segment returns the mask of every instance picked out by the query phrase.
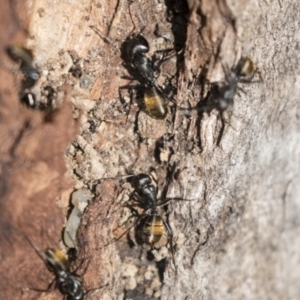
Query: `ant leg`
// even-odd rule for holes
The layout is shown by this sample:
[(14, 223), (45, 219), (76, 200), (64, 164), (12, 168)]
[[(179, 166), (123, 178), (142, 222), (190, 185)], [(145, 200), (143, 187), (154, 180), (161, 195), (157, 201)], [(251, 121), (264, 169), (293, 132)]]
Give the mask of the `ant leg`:
[(228, 6), (226, 2), (226, 1), (217, 0), (218, 9), (220, 13), (225, 19), (231, 26), (232, 27), (235, 34), (237, 33), (236, 24), (236, 20), (232, 12)]
[(175, 262), (174, 252), (173, 241), (173, 232), (171, 228), (168, 224), (167, 222), (162, 219), (162, 221), (164, 225), (168, 232), (168, 244), (169, 242), (172, 258), (172, 259), (175, 269), (176, 275), (177, 273), (177, 268)]
[[(137, 88), (137, 86), (127, 85), (126, 85), (124, 86), (119, 87), (119, 98), (124, 100), (122, 101), (126, 102), (125, 101), (121, 93), (121, 90), (126, 89), (124, 90), (129, 90), (130, 100), (129, 104), (129, 108), (126, 118), (126, 123), (127, 123), (129, 115), (133, 101), (134, 97), (133, 90)], [(133, 79), (131, 78), (130, 78), (131, 80)], [(139, 103), (138, 105), (140, 106)]]
[(146, 214), (141, 214), (143, 215), (139, 216), (137, 220), (123, 233), (117, 238), (114, 238), (106, 244), (103, 246), (105, 247), (119, 240), (125, 235), (134, 227), (144, 218), (148, 215)]
[(100, 29), (95, 28), (97, 27), (93, 25), (88, 26), (102, 39), (105, 43), (112, 44), (115, 42), (109, 38), (109, 37), (102, 34), (99, 30)]
[(117, 180), (124, 179), (132, 177), (134, 177), (137, 175), (133, 174), (129, 174), (131, 175), (126, 175), (118, 177), (107, 177), (99, 179), (99, 181), (110, 179), (110, 180), (115, 179), (119, 179)]
[(144, 201), (143, 197), (142, 197), (135, 191), (134, 190), (132, 194), (131, 192), (132, 197), (131, 197), (134, 202), (140, 203), (144, 203)]
[(219, 116), (218, 117), (220, 118), (221, 122), (221, 127), (216, 140), (216, 145), (219, 146), (221, 142), (225, 129), (226, 120), (225, 120), (223, 112), (220, 112)]
[[(142, 25), (140, 29), (136, 35), (140, 35), (144, 30), (146, 26), (146, 24), (143, 19), (139, 12), (141, 11), (140, 7), (138, 7), (136, 10), (137, 17), (139, 21)], [(129, 36), (132, 36), (137, 27), (136, 26), (133, 20), (132, 13), (130, 8), (133, 2), (136, 2), (138, 6), (139, 6), (139, 2), (138, 0), (136, 1), (129, 1), (129, 12), (131, 20), (134, 26), (134, 27)]]
[(88, 268), (90, 261), (90, 256), (87, 257), (83, 259), (72, 273), (76, 275), (76, 277), (81, 277), (76, 274), (76, 273), (78, 269), (82, 266), (84, 262), (88, 260), (87, 264), (83, 273), (84, 274), (85, 274)]
[(168, 204), (172, 201), (194, 201), (198, 199), (186, 199), (178, 197), (173, 197), (171, 198), (167, 198), (163, 201), (157, 204), (157, 206), (163, 206)]
[[(105, 287), (109, 285), (109, 283), (107, 283), (103, 285), (96, 288), (92, 288), (88, 290), (84, 293), (84, 299), (90, 299), (90, 297), (92, 297), (95, 293), (96, 291)], [(89, 295), (88, 295), (91, 291), (92, 293)]]
[(246, 94), (246, 92), (243, 88), (239, 87), (237, 87), (236, 95), (237, 94), (240, 98), (241, 94), (238, 92), (243, 92), (241, 93)]
[(114, 44), (119, 40), (118, 37), (118, 27), (117, 25), (121, 23), (122, 14), (123, 8), (124, 10), (124, 5), (126, 2), (126, 0), (119, 0), (116, 7), (107, 32), (106, 35), (100, 32), (94, 25), (90, 25), (89, 27), (94, 30), (96, 34), (100, 36), (101, 39), (105, 42), (109, 44)]
[(231, 72), (229, 67), (224, 64), (222, 60), (221, 62), (222, 68), (225, 75), (225, 80), (223, 81), (226, 81), (226, 77), (227, 79), (230, 75), (230, 71)]
[[(130, 88), (130, 96), (129, 107), (128, 111), (126, 115), (126, 120), (125, 124), (127, 124), (128, 119), (131, 108), (132, 100), (132, 92)], [(126, 87), (119, 87), (119, 97), (121, 100), (122, 98), (121, 103), (123, 99), (124, 103), (126, 103), (126, 99), (125, 101), (124, 98), (122, 96), (121, 91), (123, 88), (125, 89)]]
[(122, 13), (124, 6), (124, 5), (126, 2), (126, 0), (119, 0), (117, 6), (113, 15), (112, 21), (111, 21), (107, 35), (107, 40), (110, 37), (115, 40), (118, 38), (117, 36), (118, 29), (117, 31), (118, 26), (121, 22), (122, 17)]
[(30, 288), (28, 289), (38, 292), (42, 292), (40, 293), (44, 292), (48, 292), (52, 290), (54, 290), (55, 284), (54, 284), (56, 280), (56, 278), (54, 278), (50, 283), (46, 289), (44, 289)]
[(131, 111), (131, 107), (133, 99), (133, 92), (131, 88), (129, 91), (130, 96), (129, 107), (127, 115), (125, 124), (127, 124), (128, 119), (130, 111)]
[(48, 267), (47, 258), (44, 252), (37, 247), (29, 238), (26, 234), (22, 233), (24, 234), (24, 236), (31, 246), (35, 251), (39, 257), (43, 260), (47, 267)]
[(176, 53), (174, 49), (168, 49), (166, 50), (158, 50), (154, 53), (157, 53), (162, 52), (163, 53), (161, 58), (158, 58), (152, 57), (152, 63), (154, 66), (157, 62), (157, 65), (155, 67), (158, 71), (162, 63), (170, 59), (176, 55)]
[[(256, 68), (250, 78), (246, 79), (240, 79), (239, 82), (242, 83), (259, 83), (263, 82), (263, 79), (261, 73), (258, 68)], [(259, 76), (259, 80), (253, 81), (252, 80), (257, 72), (258, 76)]]

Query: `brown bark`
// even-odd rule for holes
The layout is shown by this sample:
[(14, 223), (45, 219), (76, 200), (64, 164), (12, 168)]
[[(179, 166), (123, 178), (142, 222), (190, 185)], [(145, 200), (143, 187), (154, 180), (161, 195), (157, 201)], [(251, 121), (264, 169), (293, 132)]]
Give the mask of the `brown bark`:
[[(57, 290), (40, 293), (28, 288), (45, 288), (53, 276), (23, 237), (23, 232), (40, 248), (57, 247), (67, 213), (70, 191), (86, 186), (93, 192), (94, 198), (85, 211), (78, 234), (79, 253), (73, 267), (80, 266), (77, 274), (82, 274), (88, 299), (266, 299), (297, 299), (299, 292), (299, 200), (299, 108), (300, 87), (299, 82), (299, 34), (300, 4), (296, 1), (278, 2), (224, 1), (124, 1), (28, 1), (25, 7), (10, 6), (3, 0), (4, 24), (9, 29), (0, 41), (2, 49), (10, 43), (26, 41), (35, 54), (35, 62), (44, 74), (35, 88), (37, 92), (47, 85), (53, 87), (60, 102), (71, 98), (73, 111), (66, 105), (60, 106), (49, 123), (42, 114), (19, 106), (10, 62), (3, 52), (1, 74), (1, 204), (0, 240), (1, 246), (0, 299), (61, 299), (61, 294)], [(185, 114), (170, 102), (170, 112), (165, 122), (152, 119), (139, 109), (134, 98), (130, 107), (130, 91), (124, 86), (137, 84), (125, 77), (137, 75), (123, 63), (124, 41), (132, 32), (137, 33), (146, 24), (142, 34), (150, 42), (150, 55), (175, 48), (177, 54), (162, 63), (158, 81), (161, 86), (167, 81), (178, 90), (171, 95), (178, 106), (195, 107), (204, 97), (210, 82), (224, 80), (224, 69), (234, 67), (241, 56), (250, 56), (259, 68), (251, 84), (238, 83), (240, 88), (231, 107), (223, 113), (215, 109), (209, 113), (193, 110)], [(132, 191), (130, 184), (117, 180), (102, 179), (133, 173), (148, 173), (154, 169), (163, 196), (197, 199), (192, 201), (174, 201), (159, 211), (174, 231), (174, 262), (163, 238), (162, 246), (152, 251), (135, 239), (133, 230), (128, 237), (106, 246), (113, 238), (121, 235), (128, 226), (132, 210), (123, 207)], [(75, 138), (76, 128), (73, 124), (72, 113), (75, 119), (81, 118), (81, 133)], [(68, 70), (74, 66), (84, 74), (79, 78), (74, 77)], [(29, 35), (23, 30), (28, 24)]]

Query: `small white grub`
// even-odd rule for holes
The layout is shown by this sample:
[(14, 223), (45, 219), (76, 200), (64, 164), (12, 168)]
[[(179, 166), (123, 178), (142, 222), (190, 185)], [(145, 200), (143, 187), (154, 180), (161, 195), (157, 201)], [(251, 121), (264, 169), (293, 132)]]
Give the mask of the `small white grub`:
[(83, 213), (84, 210), (93, 196), (91, 192), (88, 190), (84, 188), (83, 188), (76, 191), (72, 194), (72, 199), (71, 201), (74, 206), (74, 207), (67, 221), (64, 231), (64, 243), (70, 248), (76, 248), (77, 246), (76, 238), (77, 234), (77, 230), (78, 230)]

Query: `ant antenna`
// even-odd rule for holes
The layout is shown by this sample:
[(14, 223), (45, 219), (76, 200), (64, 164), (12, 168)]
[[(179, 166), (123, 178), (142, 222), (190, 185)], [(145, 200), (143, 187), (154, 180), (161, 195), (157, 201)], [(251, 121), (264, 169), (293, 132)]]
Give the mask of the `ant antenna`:
[(42, 250), (37, 247), (25, 233), (23, 233), (23, 234), (25, 238), (28, 242), (30, 245), (35, 251), (41, 259), (45, 262), (47, 262), (46, 257), (46, 256)]
[[(140, 7), (138, 7), (136, 10), (137, 17), (140, 22), (142, 25), (140, 29), (137, 34), (135, 34), (136, 36), (141, 34), (144, 30), (146, 28), (146, 24), (143, 19), (139, 12), (141, 11)], [(131, 37), (136, 29), (137, 28), (133, 20), (133, 19), (130, 7), (134, 1), (129, 1), (129, 12), (131, 20), (134, 26), (134, 27), (129, 35), (129, 37)], [(139, 6), (139, 2), (140, 1), (135, 1), (137, 6)]]

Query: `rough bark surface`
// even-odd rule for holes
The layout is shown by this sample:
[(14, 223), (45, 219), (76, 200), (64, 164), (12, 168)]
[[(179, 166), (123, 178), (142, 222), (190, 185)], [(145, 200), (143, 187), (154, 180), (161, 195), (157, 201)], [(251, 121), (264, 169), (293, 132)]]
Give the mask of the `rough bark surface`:
[[(1, 9), (0, 128), (1, 150), (0, 255), (0, 299), (63, 299), (58, 290), (39, 292), (31, 289), (46, 289), (54, 277), (23, 236), (28, 236), (39, 248), (58, 247), (67, 215), (70, 196), (73, 190), (86, 187), (92, 191), (94, 198), (85, 210), (78, 233), (79, 252), (73, 267), (83, 277), (86, 299), (291, 299), (298, 299), (300, 274), (299, 260), (300, 234), (299, 218), (300, 210), (300, 68), (299, 35), (300, 1), (193, 0), (103, 1), (28, 1), (22, 4), (1, 0)], [(239, 90), (231, 107), (223, 113), (215, 109), (209, 113), (197, 110), (183, 111), (170, 102), (170, 111), (165, 121), (152, 120), (138, 107), (135, 90), (139, 77), (124, 59), (125, 41), (131, 35), (139, 33), (144, 26), (142, 34), (150, 42), (150, 55), (160, 57), (163, 51), (174, 54), (160, 66), (158, 83), (170, 91), (169, 96), (178, 106), (187, 108), (196, 107), (204, 98), (210, 83), (224, 80), (224, 71), (235, 66), (241, 56), (250, 56), (258, 70), (250, 84), (239, 83)], [(158, 211), (174, 231), (174, 260), (164, 237), (160, 246), (153, 250), (141, 243), (134, 229), (115, 243), (109, 243), (133, 224), (132, 209), (125, 207), (133, 188), (125, 180), (105, 179), (129, 174), (150, 173), (153, 169), (163, 198), (178, 197), (194, 200), (173, 202)], [(5, 54), (5, 46), (20, 42), (34, 51), (36, 65), (43, 74), (35, 88), (37, 94), (47, 86), (53, 87), (58, 109), (50, 116), (20, 106), (13, 62)], [(80, 120), (80, 134), (75, 124), (74, 120)]]

